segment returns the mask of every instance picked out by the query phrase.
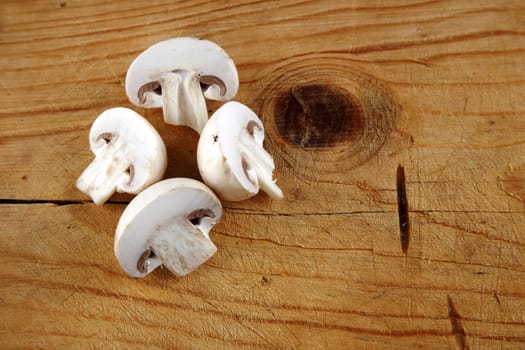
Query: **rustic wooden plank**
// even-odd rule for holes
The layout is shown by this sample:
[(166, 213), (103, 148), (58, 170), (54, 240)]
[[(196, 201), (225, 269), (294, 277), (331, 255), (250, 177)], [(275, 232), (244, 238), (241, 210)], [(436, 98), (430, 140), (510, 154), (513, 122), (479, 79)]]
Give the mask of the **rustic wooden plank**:
[[(486, 50), (487, 45), (500, 46), (502, 38), (489, 35), (468, 41), (473, 52), (466, 60), (460, 53), (449, 53), (451, 47), (465, 44), (461, 40), (431, 45), (432, 56), (416, 54), (412, 62), (400, 59), (406, 52), (390, 57), (391, 51), (378, 51), (379, 63), (373, 58), (365, 58), (363, 62), (354, 62), (350, 49), (341, 50), (332, 56), (345, 59), (348, 66), (356, 66), (378, 75), (379, 80), (391, 89), (403, 111), (397, 122), (397, 133), (392, 134), (373, 161), (350, 172), (343, 168), (338, 172), (330, 165), (312, 172), (309, 168), (303, 169), (295, 163), (305, 163), (305, 154), (297, 151), (287, 156), (295, 162), (290, 170), (278, 159), (278, 176), (288, 192), (308, 192), (312, 183), (327, 181), (346, 184), (362, 180), (365, 174), (378, 171), (377, 164), (383, 169), (395, 169), (396, 163), (414, 161), (413, 170), (425, 181), (435, 182), (436, 174), (445, 178), (440, 181), (462, 198), (477, 196), (476, 188), (484, 187), (490, 181), (498, 198), (487, 205), (507, 205), (504, 194), (496, 191), (495, 181), (509, 166), (523, 163), (523, 136), (512, 131), (523, 127), (522, 111), (518, 109), (523, 103), (523, 72), (517, 68), (524, 54), (522, 49), (516, 48), (523, 40), (509, 40), (515, 35), (510, 33), (503, 49)], [(86, 149), (86, 139), (90, 123), (105, 108), (116, 105), (129, 105), (123, 93), (122, 82), (128, 64), (144, 45), (132, 52), (108, 59), (100, 54), (92, 63), (82, 63), (84, 52), (73, 59), (63, 52), (69, 60), (63, 72), (55, 53), (49, 59), (52, 63), (39, 69), (35, 60), (26, 63), (29, 69), (7, 68), (6, 89), (14, 92), (3, 96), (2, 135), (6, 156), (3, 160), (7, 188), (3, 190), (4, 197), (47, 200), (86, 199), (73, 186), (75, 179), (92, 157)], [(275, 59), (263, 51), (253, 63), (244, 53), (262, 51), (251, 48), (236, 56), (244, 83), (239, 99), (248, 101), (259, 95), (261, 87), (257, 80), (273, 71)], [(158, 112), (147, 112), (151, 120), (170, 142), (185, 138), (171, 148), (172, 167), (181, 162), (185, 164), (167, 174), (196, 176), (196, 170), (184, 171), (191, 163), (188, 155), (178, 158), (183, 144), (193, 151), (195, 136), (191, 131), (165, 130)], [(365, 185), (374, 188), (393, 188), (390, 176), (381, 176), (375, 184), (368, 176)], [(472, 81), (472, 67), (483, 66), (490, 75)], [(111, 42), (97, 47), (101, 52), (116, 52), (120, 43)], [(307, 183), (289, 185), (290, 172)], [(46, 81), (45, 92), (31, 82)], [(269, 134), (269, 142), (279, 143), (279, 135)], [(434, 182), (425, 192), (439, 193)], [(490, 170), (480, 173), (479, 169), (487, 168), (487, 159), (491, 159)], [(34, 159), (37, 163), (28, 168), (25, 159)], [(46, 54), (39, 52), (35, 55), (41, 63)], [(20, 94), (26, 96), (26, 104), (18, 103)], [(10, 54), (18, 53), (7, 44), (6, 51)], [(289, 50), (278, 50), (277, 55), (290, 54)], [(311, 57), (323, 63), (321, 53)], [(84, 48), (92, 56), (98, 53), (91, 48)], [(466, 184), (461, 181), (465, 174), (471, 175)], [(490, 105), (485, 102), (484, 96), (492, 96)], [(13, 59), (4, 57), (4, 66)], [(433, 130), (446, 130), (446, 136)], [(260, 75), (261, 66), (269, 67)], [(68, 91), (66, 99), (62, 97), (64, 90)], [(319, 195), (319, 186), (312, 195)], [(437, 151), (445, 154), (433, 157)], [(323, 179), (311, 179), (312, 174)], [(361, 192), (353, 187), (351, 193)], [(521, 209), (518, 203), (512, 210)], [(444, 201), (431, 198), (434, 203)], [(495, 11), (499, 16), (506, 11)], [(272, 115), (261, 115), (267, 120)], [(451, 177), (457, 186), (450, 184)], [(51, 162), (57, 166), (46, 166)], [(43, 190), (42, 182), (47, 184)]]
[[(2, 348), (136, 347), (173, 348), (438, 348), (521, 349), (525, 342), (525, 297), (522, 290), (525, 270), (525, 70), (525, 8), (518, 0), (490, 1), (414, 0), (392, 1), (180, 1), (5, 1), (0, 8), (0, 177), (0, 214), (4, 219), (0, 236), (1, 287), (0, 296), (0, 344)], [(236, 99), (251, 106), (264, 120), (267, 130), (266, 146), (276, 158), (278, 182), (287, 196), (284, 201), (272, 201), (263, 194), (245, 202), (225, 202), (225, 215), (211, 235), (220, 250), (207, 264), (186, 278), (176, 279), (163, 270), (139, 281), (125, 277), (112, 254), (114, 227), (131, 195), (117, 195), (105, 206), (95, 207), (73, 184), (92, 158), (87, 145), (88, 128), (99, 113), (113, 106), (130, 106), (122, 87), (128, 65), (141, 50), (160, 40), (181, 35), (203, 37), (221, 44), (237, 63), (242, 86)], [(166, 177), (182, 176), (199, 178), (194, 156), (198, 135), (188, 129), (164, 125), (160, 111), (137, 109), (158, 129), (167, 144), (170, 159)], [(406, 256), (402, 253), (397, 211), (396, 168), (404, 166), (411, 236)], [(314, 111), (301, 115), (300, 103)], [(210, 112), (221, 104), (209, 103)]]
[[(392, 213), (373, 213), (323, 216), (317, 215), (296, 216), (267, 214), (250, 214), (229, 209), (212, 235), (220, 251), (206, 265), (186, 278), (176, 279), (164, 271), (157, 272), (140, 281), (129, 279), (119, 268), (112, 254), (114, 225), (125, 205), (29, 205), (1, 205), (2, 214), (7, 230), (1, 236), (2, 286), (2, 312), (6, 321), (2, 327), (7, 344), (20, 346), (70, 344), (72, 338), (91, 345), (107, 341), (114, 345), (141, 344), (169, 349), (174, 343), (181, 346), (254, 347), (326, 347), (345, 348), (350, 343), (365, 347), (373, 343), (380, 348), (410, 344), (439, 348), (454, 342), (447, 312), (447, 295), (454, 299), (467, 332), (468, 343), (474, 346), (490, 341), (491, 346), (519, 347), (525, 327), (520, 311), (525, 307), (523, 287), (515, 282), (525, 278), (523, 255), (524, 237), (516, 234), (512, 239), (501, 238), (499, 229), (488, 226), (474, 233), (467, 227), (444, 228), (424, 215), (415, 215), (414, 226), (421, 228), (413, 237), (414, 245), (406, 258), (401, 252)], [(489, 219), (505, 222), (510, 214), (477, 214), (469, 220), (474, 223)], [(445, 222), (456, 222), (455, 214), (443, 214)], [(292, 231), (285, 235), (272, 227), (289, 227)], [(34, 219), (21, 221), (20, 216)], [(524, 226), (524, 218), (518, 224)]]

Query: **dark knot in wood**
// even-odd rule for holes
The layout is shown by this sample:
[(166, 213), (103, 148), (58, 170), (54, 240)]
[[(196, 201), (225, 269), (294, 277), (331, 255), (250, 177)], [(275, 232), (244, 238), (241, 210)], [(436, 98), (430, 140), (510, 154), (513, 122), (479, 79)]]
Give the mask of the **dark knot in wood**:
[(265, 124), (267, 138), (265, 142), (275, 158), (280, 158), (301, 174), (295, 174), (307, 180), (318, 177), (319, 173), (314, 174), (307, 169), (326, 169), (323, 175), (324, 181), (329, 181), (330, 173), (339, 174), (369, 161), (383, 146), (392, 132), (400, 110), (391, 93), (381, 81), (370, 74), (358, 68), (354, 61), (332, 57), (312, 56), (293, 57), (280, 63), (267, 72), (262, 72), (257, 84), (255, 98), (250, 104)]
[(357, 100), (343, 89), (336, 86), (316, 84), (298, 85), (281, 95), (276, 103), (274, 119), (277, 129), (283, 138), (288, 142), (298, 145), (303, 148), (312, 148), (327, 147), (346, 142), (359, 136), (363, 131), (363, 116), (362, 109)]

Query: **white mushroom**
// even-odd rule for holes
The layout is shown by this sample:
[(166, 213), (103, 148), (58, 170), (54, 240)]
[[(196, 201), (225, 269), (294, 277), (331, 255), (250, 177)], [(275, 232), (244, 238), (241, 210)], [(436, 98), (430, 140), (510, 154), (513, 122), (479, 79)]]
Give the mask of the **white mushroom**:
[(209, 186), (223, 199), (233, 201), (244, 200), (257, 194), (260, 188), (273, 198), (282, 199), (284, 195), (273, 179), (274, 162), (272, 156), (263, 148), (264, 132), (264, 127), (261, 121), (253, 111), (243, 104), (232, 101), (225, 104), (214, 113), (203, 130), (200, 137), (197, 150), (197, 158), (199, 171), (205, 183)]
[(112, 108), (101, 113), (94, 122), (90, 130), (89, 139), (91, 151), (95, 154), (95, 159), (83, 172), (76, 182), (77, 188), (91, 197), (98, 206), (108, 200), (114, 192), (138, 193), (151, 184), (161, 179), (165, 171), (167, 164), (166, 148), (160, 136), (150, 123), (136, 112), (126, 108)]
[(139, 107), (152, 108), (162, 107), (165, 123), (188, 126), (200, 133), (208, 119), (208, 115), (204, 96), (209, 99), (227, 101), (236, 95), (239, 84), (237, 71), (233, 61), (222, 48), (210, 41), (189, 37), (181, 37), (160, 42), (150, 47), (143, 52), (133, 61), (128, 70), (125, 85), (127, 96), (132, 103)]
[(209, 237), (209, 232), (222, 215), (222, 207), (219, 200), (207, 186), (196, 180), (185, 178), (172, 178), (156, 183), (142, 192), (132, 200), (123, 213), (116, 229), (114, 246), (115, 254), (122, 268), (129, 276), (137, 278), (145, 276), (162, 264), (170, 271), (178, 276), (183, 276), (191, 272), (206, 261), (218, 250)]

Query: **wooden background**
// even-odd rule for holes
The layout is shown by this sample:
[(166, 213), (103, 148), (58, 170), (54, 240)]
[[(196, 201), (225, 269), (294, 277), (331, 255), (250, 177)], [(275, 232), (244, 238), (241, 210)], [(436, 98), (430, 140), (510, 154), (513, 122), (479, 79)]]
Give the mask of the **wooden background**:
[[(0, 218), (0, 348), (209, 349), (405, 349), (525, 349), (525, 5), (522, 1), (392, 0), (310, 1), (204, 1), (3, 0), (0, 5)], [(238, 66), (241, 88), (236, 98), (258, 112), (267, 126), (266, 148), (275, 156), (278, 182), (287, 199), (273, 202), (264, 193), (244, 202), (224, 202), (225, 214), (211, 235), (220, 251), (194, 274), (178, 279), (161, 269), (141, 281), (128, 278), (120, 269), (113, 254), (113, 229), (131, 196), (116, 195), (105, 206), (94, 206), (73, 184), (92, 159), (87, 140), (90, 124), (105, 108), (130, 105), (122, 86), (129, 63), (145, 48), (161, 40), (178, 36), (196, 36), (217, 42), (232, 56)], [(194, 158), (198, 135), (189, 129), (164, 125), (160, 110), (137, 109), (161, 132), (169, 151), (168, 176), (199, 177)], [(404, 166), (411, 235), (406, 256), (401, 249), (395, 173), (399, 164)], [(209, 103), (210, 112), (221, 104)]]

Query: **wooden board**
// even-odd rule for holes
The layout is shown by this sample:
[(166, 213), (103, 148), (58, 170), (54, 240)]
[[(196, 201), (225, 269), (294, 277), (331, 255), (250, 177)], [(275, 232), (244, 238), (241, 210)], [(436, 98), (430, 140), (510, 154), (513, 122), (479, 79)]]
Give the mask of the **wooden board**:
[[(352, 349), (422, 348), (521, 349), (525, 347), (525, 9), (521, 1), (232, 1), (4, 1), (0, 6), (0, 177), (0, 214), (3, 219), (0, 234), (0, 348), (141, 348)], [(217, 42), (232, 56), (239, 70), (240, 90), (236, 98), (255, 110), (267, 126), (266, 148), (275, 156), (276, 176), (287, 198), (275, 202), (263, 194), (243, 202), (224, 202), (225, 214), (210, 235), (220, 250), (193, 274), (179, 280), (162, 269), (141, 280), (129, 279), (120, 269), (113, 254), (113, 233), (130, 195), (115, 195), (107, 205), (96, 206), (75, 188), (75, 180), (92, 159), (87, 140), (90, 124), (105, 109), (117, 106), (131, 107), (123, 88), (127, 68), (136, 55), (154, 43), (175, 36), (196, 36)], [(163, 124), (161, 111), (135, 108), (158, 129), (169, 150), (168, 177), (199, 177), (194, 154), (199, 135), (189, 129)], [(406, 256), (401, 247), (396, 176), (399, 164), (404, 168), (410, 230)], [(211, 112), (221, 103), (209, 102)]]

